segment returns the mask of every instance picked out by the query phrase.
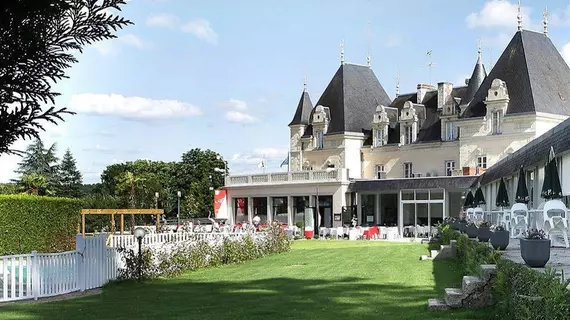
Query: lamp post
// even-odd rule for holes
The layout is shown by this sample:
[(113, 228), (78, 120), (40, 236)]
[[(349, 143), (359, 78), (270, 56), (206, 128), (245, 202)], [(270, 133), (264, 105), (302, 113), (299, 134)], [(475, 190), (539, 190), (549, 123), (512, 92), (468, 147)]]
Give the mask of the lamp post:
[(180, 225), (180, 205), (181, 191), (177, 191), (177, 199), (178, 197), (177, 206), (177, 223), (179, 227)]
[(141, 281), (142, 279), (142, 266), (143, 262), (142, 245), (142, 241), (145, 235), (146, 235), (146, 231), (141, 227), (136, 227), (134, 231), (134, 236), (138, 243), (138, 264), (137, 268), (138, 274), (138, 280)]

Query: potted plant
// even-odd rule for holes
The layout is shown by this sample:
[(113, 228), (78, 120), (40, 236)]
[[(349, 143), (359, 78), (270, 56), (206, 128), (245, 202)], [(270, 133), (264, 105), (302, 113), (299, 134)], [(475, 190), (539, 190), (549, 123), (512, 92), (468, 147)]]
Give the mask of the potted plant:
[(491, 229), (491, 225), (489, 221), (483, 221), (479, 224), (478, 229), (478, 234), (477, 236), (480, 242), (488, 242), (491, 237), (492, 234)]
[(523, 238), (520, 239), (521, 256), (527, 265), (528, 266), (534, 268), (543, 268), (550, 259), (550, 254), (551, 240), (547, 238), (547, 236), (543, 230), (531, 229), (523, 232)]
[(500, 225), (496, 227), (495, 227), (492, 233), (490, 240), (492, 247), (496, 250), (505, 250), (509, 243), (510, 235), (509, 231), (504, 228), (504, 226)]
[(478, 234), (478, 229), (474, 222), (469, 222), (466, 224), (465, 231), (465, 232), (469, 238), (476, 238)]
[(464, 219), (466, 218), (462, 218), (457, 222), (458, 228), (458, 230), (464, 233), (465, 233), (465, 229), (467, 229), (467, 220)]
[(444, 221), (444, 225), (445, 224), (449, 225), (450, 228), (454, 230), (458, 230), (459, 228), (456, 218), (452, 217), (446, 217)]

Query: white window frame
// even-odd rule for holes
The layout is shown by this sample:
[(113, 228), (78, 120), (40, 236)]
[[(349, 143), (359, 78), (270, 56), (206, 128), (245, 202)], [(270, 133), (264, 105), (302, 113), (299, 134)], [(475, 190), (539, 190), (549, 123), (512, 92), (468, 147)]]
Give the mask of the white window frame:
[(488, 160), (486, 155), (482, 155), (477, 157), (477, 167), (483, 168), (486, 169), (487, 167), (487, 160)]
[(500, 111), (495, 111), (491, 113), (491, 126), (492, 134), (500, 134), (502, 133), (501, 126), (502, 115), (502, 111), (498, 110)]
[(318, 149), (323, 149), (324, 147), (324, 133), (321, 131), (317, 131), (315, 141), (315, 147)]
[(380, 179), (380, 175), (381, 173), (385, 173), (385, 165), (383, 164), (377, 164), (375, 168), (376, 170), (376, 178), (379, 179)]
[(374, 142), (374, 146), (377, 147), (383, 146), (385, 144), (385, 140), (384, 138), (385, 134), (384, 132), (384, 128), (378, 128), (373, 131), (375, 131)]
[(404, 178), (412, 178), (413, 176), (413, 166), (412, 162), (406, 162), (405, 161), (403, 170), (404, 172)]
[(454, 123), (450, 121), (447, 121), (445, 124), (445, 136), (447, 141), (451, 141), (456, 139), (457, 137), (456, 131), (456, 127)]
[(413, 142), (413, 133), (412, 126), (410, 125), (408, 125), (404, 127), (404, 144), (412, 144)]
[(446, 176), (453, 176), (453, 172), (455, 169), (455, 161), (453, 160), (446, 160), (445, 163), (445, 170)]

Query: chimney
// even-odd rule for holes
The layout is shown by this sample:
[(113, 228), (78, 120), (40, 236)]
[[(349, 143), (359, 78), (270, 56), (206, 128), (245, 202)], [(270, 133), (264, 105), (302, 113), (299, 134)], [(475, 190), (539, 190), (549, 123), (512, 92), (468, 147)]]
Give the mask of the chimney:
[(445, 106), (452, 104), (453, 99), (452, 98), (452, 91), (453, 87), (452, 83), (446, 82), (442, 82), (438, 83), (438, 109), (442, 110)]
[(426, 84), (418, 84), (417, 87), (417, 104), (423, 104), (423, 100), (427, 92), (430, 91), (436, 90), (436, 88), (434, 86)]

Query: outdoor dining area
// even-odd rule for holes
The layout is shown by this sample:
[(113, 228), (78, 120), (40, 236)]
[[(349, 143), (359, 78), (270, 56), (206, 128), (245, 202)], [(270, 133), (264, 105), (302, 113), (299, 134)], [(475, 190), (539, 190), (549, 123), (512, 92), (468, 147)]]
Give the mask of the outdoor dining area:
[(544, 180), (540, 195), (543, 200), (536, 208), (530, 208), (528, 204), (530, 199), (527, 184), (526, 175), (522, 167), (520, 168), (515, 196), (515, 203), (511, 206), (505, 182), (501, 177), (494, 204), (501, 209), (496, 211), (485, 211), (482, 207), (487, 203), (480, 185), (473, 194), (470, 190), (465, 198), (464, 207), (467, 208), (464, 213), (464, 217), (460, 217), (477, 224), (485, 221), (495, 226), (502, 226), (509, 231), (511, 239), (523, 237), (526, 231), (534, 229), (538, 231), (542, 230), (551, 241), (551, 246), (569, 248), (568, 233), (568, 216), (569, 210), (562, 200), (563, 194), (554, 150), (551, 146), (547, 162), (544, 168)]

